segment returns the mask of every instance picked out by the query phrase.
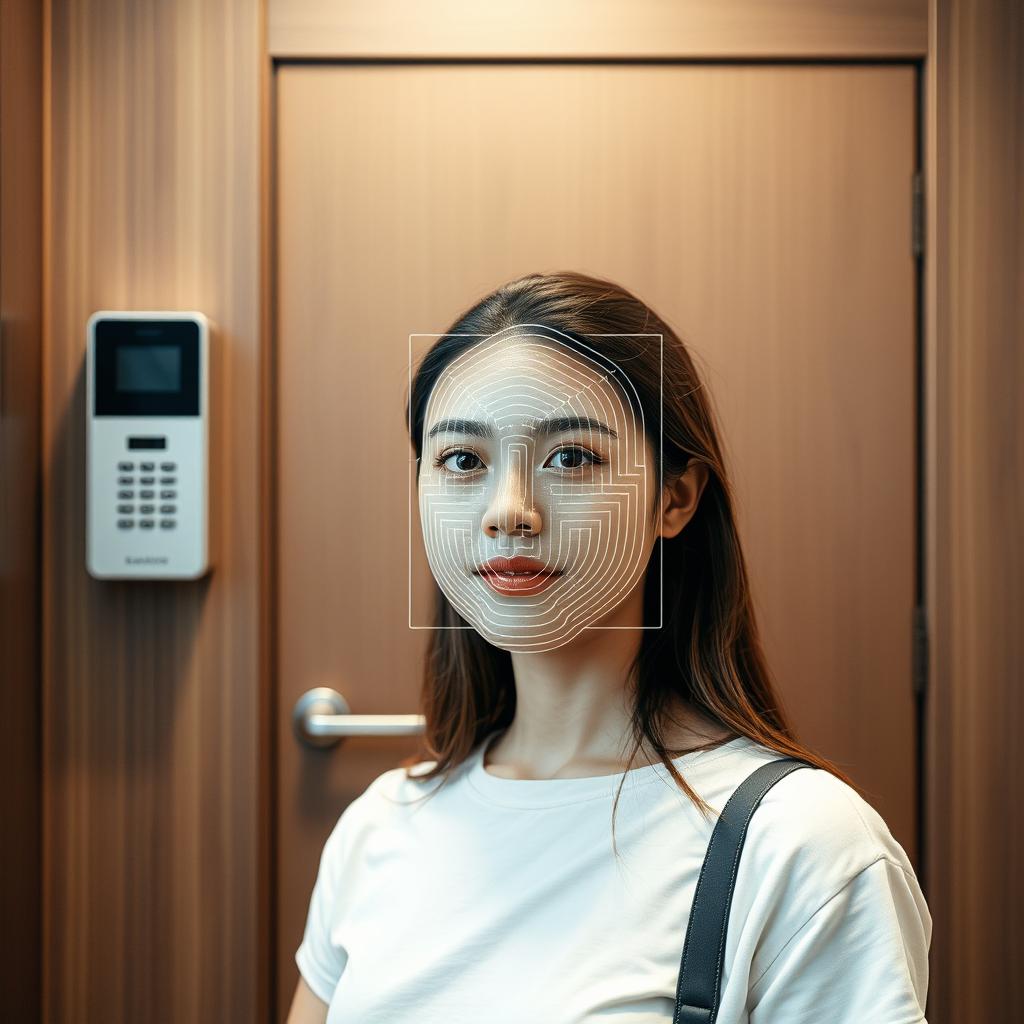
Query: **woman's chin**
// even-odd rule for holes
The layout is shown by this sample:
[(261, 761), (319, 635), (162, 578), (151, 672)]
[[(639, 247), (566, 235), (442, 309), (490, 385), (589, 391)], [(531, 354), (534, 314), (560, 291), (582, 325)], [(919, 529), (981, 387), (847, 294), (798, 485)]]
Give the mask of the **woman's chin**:
[(556, 650), (575, 641), (586, 628), (586, 623), (534, 623), (504, 625), (499, 629), (492, 623), (472, 622), (474, 628), (490, 645), (511, 653), (541, 653)]

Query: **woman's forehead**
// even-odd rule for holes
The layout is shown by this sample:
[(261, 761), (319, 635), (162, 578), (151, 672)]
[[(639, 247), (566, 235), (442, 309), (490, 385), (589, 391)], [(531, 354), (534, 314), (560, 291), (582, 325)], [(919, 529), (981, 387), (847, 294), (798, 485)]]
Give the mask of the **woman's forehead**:
[(602, 419), (621, 434), (632, 415), (614, 384), (609, 379), (609, 372), (582, 354), (551, 340), (525, 337), (489, 339), (465, 351), (440, 374), (428, 402), (427, 425), (442, 417), (487, 418), (498, 423), (524, 421), (565, 410)]

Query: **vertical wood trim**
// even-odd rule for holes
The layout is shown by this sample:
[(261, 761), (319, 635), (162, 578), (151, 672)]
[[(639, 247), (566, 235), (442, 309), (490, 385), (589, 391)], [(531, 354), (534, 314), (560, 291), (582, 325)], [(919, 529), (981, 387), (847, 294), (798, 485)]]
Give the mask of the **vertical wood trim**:
[(52, 110), (52, 44), (53, 0), (44, 0), (43, 10), (42, 225), (42, 264), (41, 355), (42, 359), (40, 473), (41, 477), (40, 540), (41, 545), (40, 612), (41, 649), (40, 653), (41, 755), (40, 779), (42, 824), (41, 875), (42, 916), (40, 925), (41, 947), (39, 951), (41, 1021), (53, 1020), (53, 1002), (50, 996), (50, 968), (46, 951), (51, 948), (53, 925), (51, 921), (51, 820), (48, 778), (49, 752), (47, 744), (46, 725), (50, 710), (46, 681), (51, 670), (50, 625), (46, 609), (45, 586), (52, 573), (47, 503), (48, 483), (44, 454), (48, 415), (46, 383), (49, 377), (47, 339), (50, 333), (51, 277), (49, 271), (51, 257), (52, 135), (53, 131)]
[(260, 119), (259, 260), (260, 289), (259, 426), (259, 611), (259, 740), (261, 751), (259, 777), (259, 930), (258, 1021), (274, 1021), (280, 980), (276, 966), (278, 865), (277, 836), (278, 767), (277, 732), (278, 699), (276, 671), (276, 477), (276, 387), (274, 373), (274, 242), (273, 103), (274, 69), (268, 53), (268, 21), (266, 0), (259, 0), (259, 115)]
[(0, 9), (0, 375), (0, 678), (3, 682), (3, 715), (0, 727), (0, 776), (3, 780), (0, 812), (5, 837), (0, 844), (0, 919), (16, 941), (6, 942), (0, 977), (4, 1019), (23, 1021), (40, 1019), (42, 877), (41, 873), (40, 600), (39, 497), (40, 487), (42, 256), (43, 9), (36, 0), (5, 0)]
[(940, 704), (951, 683), (948, 667), (938, 655), (944, 650), (949, 617), (937, 582), (948, 575), (948, 563), (938, 543), (939, 522), (940, 451), (948, 449), (948, 433), (940, 419), (940, 407), (947, 408), (948, 400), (940, 391), (940, 383), (948, 382), (947, 333), (941, 330), (940, 318), (947, 317), (946, 297), (938, 292), (939, 241), (945, 244), (946, 232), (938, 202), (938, 167), (941, 156), (938, 129), (940, 111), (944, 112), (947, 101), (937, 71), (940, 59), (937, 44), (938, 0), (929, 0), (928, 55), (924, 64), (925, 83), (924, 146), (924, 398), (924, 508), (925, 595), (929, 654), (924, 718), (925, 734), (922, 738), (924, 770), (922, 860), (926, 896), (934, 923), (929, 958), (929, 990), (925, 1016), (934, 1024), (950, 1024), (955, 1017), (939, 1007), (947, 1006), (947, 983), (941, 976), (949, 963), (948, 941), (942, 927), (941, 894), (948, 886), (943, 839), (937, 832), (938, 820), (947, 818), (935, 794), (949, 791), (944, 758), (936, 758), (936, 745), (949, 738), (947, 717)]
[(928, 65), (926, 284), (928, 372), (928, 591), (931, 614), (931, 665), (927, 711), (927, 894), (934, 921), (929, 1021), (939, 1024), (962, 1020), (1010, 1020), (1024, 1003), (1024, 978), (1018, 968), (1020, 945), (1006, 938), (1018, 934), (1024, 887), (1018, 869), (1024, 834), (1017, 809), (1024, 800), (1024, 775), (1019, 768), (1019, 732), (1024, 716), (1021, 682), (1024, 642), (1020, 622), (1024, 600), (1024, 545), (1019, 527), (1024, 510), (1024, 360), (1024, 305), (1019, 284), (1024, 277), (1024, 61), (1024, 24), (1019, 5), (991, 0), (931, 0)]
[(939, 244), (946, 245), (947, 230), (938, 200), (940, 160), (948, 162), (948, 146), (944, 135), (938, 138), (939, 117), (947, 108), (948, 94), (938, 74), (939, 62), (946, 60), (938, 48), (938, 18), (947, 8), (940, 10), (938, 0), (929, 0), (929, 45), (925, 63), (924, 250), (925, 302), (924, 344), (925, 348), (925, 453), (925, 591), (929, 636), (929, 651), (923, 759), (925, 767), (923, 863), (926, 886), (925, 893), (934, 922), (929, 961), (929, 993), (925, 1016), (934, 1024), (950, 1024), (955, 1018), (948, 1007), (948, 982), (942, 976), (949, 965), (950, 950), (943, 923), (942, 894), (948, 890), (948, 849), (938, 827), (940, 821), (949, 821), (937, 794), (948, 792), (947, 759), (935, 756), (937, 747), (950, 740), (948, 711), (942, 707), (951, 682), (951, 673), (940, 652), (948, 653), (948, 602), (944, 601), (938, 580), (948, 578), (948, 560), (938, 542), (940, 529), (948, 532), (943, 515), (940, 521), (940, 489), (948, 490), (948, 483), (940, 479), (940, 451), (948, 451), (950, 433), (940, 418), (940, 407), (948, 416), (948, 396), (941, 392), (941, 385), (948, 385), (948, 332), (941, 328), (948, 314), (947, 296), (938, 291)]

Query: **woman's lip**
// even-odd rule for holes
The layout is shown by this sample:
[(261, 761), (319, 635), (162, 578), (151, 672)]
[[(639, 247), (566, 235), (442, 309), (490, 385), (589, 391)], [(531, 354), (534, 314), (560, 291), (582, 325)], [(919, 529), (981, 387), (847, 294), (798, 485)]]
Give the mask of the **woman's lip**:
[(556, 568), (534, 557), (523, 555), (518, 555), (510, 557), (496, 555), (491, 557), (474, 571), (508, 573), (528, 572), (534, 574), (552, 572), (559, 572)]
[(496, 570), (486, 567), (473, 570), (477, 575), (498, 575), (503, 577), (514, 576), (525, 576), (534, 577), (542, 575), (560, 575), (562, 571), (556, 570), (518, 570), (512, 571)]
[(563, 573), (559, 571), (526, 572), (519, 574), (492, 571), (485, 568), (474, 570), (490, 587), (498, 593), (506, 595), (531, 595), (539, 593), (545, 589)]

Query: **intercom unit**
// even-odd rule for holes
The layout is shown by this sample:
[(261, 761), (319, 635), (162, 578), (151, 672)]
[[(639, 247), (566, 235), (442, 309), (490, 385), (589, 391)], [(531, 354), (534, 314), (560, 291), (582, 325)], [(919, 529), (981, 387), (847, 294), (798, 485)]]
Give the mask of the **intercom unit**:
[(202, 313), (191, 311), (100, 311), (91, 314), (87, 328), (86, 539), (88, 573), (99, 579), (196, 579), (209, 571), (209, 321)]

